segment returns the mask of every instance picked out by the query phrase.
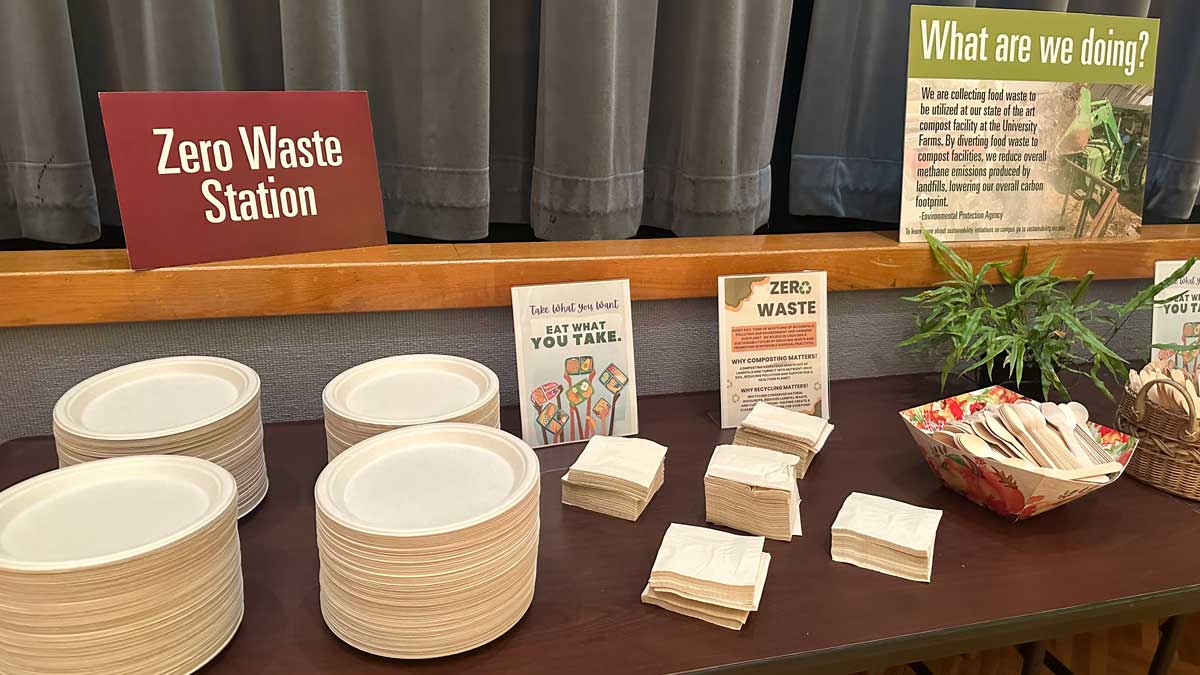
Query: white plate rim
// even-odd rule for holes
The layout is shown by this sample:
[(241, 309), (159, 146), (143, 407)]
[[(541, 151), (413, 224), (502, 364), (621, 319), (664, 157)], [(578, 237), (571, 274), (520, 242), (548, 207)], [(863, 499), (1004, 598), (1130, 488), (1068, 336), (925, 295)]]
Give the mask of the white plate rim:
[[(497, 374), (486, 366), (473, 360), (451, 355), (429, 354), (405, 354), (385, 357), (365, 362), (344, 370), (327, 383), (322, 392), (322, 403), (334, 414), (345, 419), (371, 424), (386, 426), (427, 424), (456, 418), (467, 414), (484, 405), (499, 395), (499, 382)], [(477, 400), (460, 409), (436, 416), (420, 418), (384, 418), (360, 415), (343, 406), (337, 396), (338, 389), (348, 380), (366, 370), (391, 366), (401, 369), (408, 366), (438, 361), (463, 366), (482, 374), (487, 383), (486, 389)]]
[(142, 455), (90, 461), (45, 472), (16, 484), (0, 492), (0, 509), (9, 501), (30, 490), (38, 489), (47, 483), (71, 479), (78, 474), (90, 471), (120, 471), (124, 465), (145, 464), (179, 464), (207, 472), (219, 482), (219, 493), (207, 512), (187, 526), (155, 541), (125, 550), (89, 558), (50, 562), (35, 562), (18, 560), (8, 557), (0, 550), (0, 569), (16, 572), (75, 572), (138, 558), (147, 553), (165, 548), (178, 541), (213, 525), (232, 506), (236, 514), (237, 486), (233, 476), (225, 469), (209, 461), (187, 456)]
[[(455, 533), (494, 519), (519, 503), (540, 481), (540, 461), (530, 446), (522, 440), (500, 429), (468, 423), (435, 423), (398, 429), (380, 434), (360, 442), (343, 451), (330, 461), (318, 476), (314, 489), (314, 496), (317, 508), (328, 518), (349, 529), (371, 535), (399, 538), (417, 538)], [(373, 452), (386, 452), (386, 448), (379, 447), (396, 442), (445, 432), (472, 433), (492, 441), (500, 441), (516, 449), (524, 460), (526, 470), (515, 482), (515, 487), (507, 498), (484, 513), (465, 520), (440, 526), (416, 529), (394, 529), (363, 522), (337, 506), (332, 494), (330, 486), (346, 464), (359, 456)]]
[[(83, 380), (72, 387), (57, 400), (52, 413), (52, 421), (69, 434), (87, 439), (118, 441), (162, 438), (187, 432), (211, 425), (233, 415), (252, 402), (260, 393), (261, 381), (256, 371), (242, 363), (226, 358), (210, 356), (189, 355), (165, 357), (133, 362), (97, 373)], [(90, 388), (103, 386), (105, 381), (134, 370), (146, 369), (154, 373), (158, 368), (176, 366), (183, 367), (196, 362), (225, 367), (236, 372), (246, 379), (247, 384), (234, 402), (217, 412), (202, 419), (172, 428), (150, 432), (124, 433), (103, 433), (89, 431), (67, 415), (67, 409), (75, 399)]]

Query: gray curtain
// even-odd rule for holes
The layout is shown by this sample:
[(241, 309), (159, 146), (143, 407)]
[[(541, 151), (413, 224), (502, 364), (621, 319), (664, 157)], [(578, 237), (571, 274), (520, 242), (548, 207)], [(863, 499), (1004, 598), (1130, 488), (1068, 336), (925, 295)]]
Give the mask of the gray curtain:
[(955, 0), (931, 1), (815, 0), (795, 127), (790, 170), (789, 212), (800, 215), (823, 215), (892, 222), (899, 219), (908, 33), (895, 27), (907, 25), (911, 4), (973, 6), (1160, 17), (1160, 35), (1145, 206), (1147, 221), (1186, 218), (1196, 204), (1200, 185), (1200, 129), (1196, 112), (1200, 107), (1200, 2), (1187, 0)]
[(361, 89), (369, 92), (388, 229), (396, 232), (453, 241), (487, 236), (489, 222), (531, 223), (537, 236), (549, 239), (628, 238), (644, 223), (686, 235), (748, 233), (767, 221), (771, 158), (792, 0), (229, 0), (4, 0), (0, 11), (0, 235), (72, 243), (95, 239), (99, 224), (120, 222), (95, 93), (107, 90)]
[(0, 4), (0, 238), (28, 237), (53, 242), (71, 243), (92, 240), (98, 231), (99, 220), (73, 46), (65, 1), (20, 0)]

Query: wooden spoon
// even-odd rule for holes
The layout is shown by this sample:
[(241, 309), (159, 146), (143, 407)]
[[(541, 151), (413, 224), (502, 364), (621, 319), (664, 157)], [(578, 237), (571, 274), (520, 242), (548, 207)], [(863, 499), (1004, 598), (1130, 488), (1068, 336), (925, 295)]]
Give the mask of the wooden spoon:
[(1142, 380), (1137, 371), (1130, 369), (1128, 379), (1127, 390), (1135, 393), (1141, 389), (1142, 385)]
[(1102, 464), (1112, 461), (1111, 457), (1092, 435), (1088, 426), (1089, 412), (1084, 405), (1075, 401), (1071, 401), (1064, 404), (1060, 404), (1060, 408), (1073, 414), (1069, 417), (1075, 421), (1074, 432), (1076, 439), (1080, 441), (1089, 454), (1094, 464)]
[(1119, 462), (1111, 461), (1106, 463), (1088, 466), (1069, 470), (1047, 469), (1042, 471), (1047, 475), (1066, 480), (1077, 480), (1094, 483), (1107, 483), (1111, 474), (1119, 473), (1124, 468)]
[(1095, 464), (1089, 452), (1079, 442), (1075, 434), (1075, 416), (1065, 412), (1052, 402), (1043, 402), (1040, 407), (1040, 411), (1053, 430), (1057, 431), (1058, 436), (1063, 440), (1066, 446), (1081, 466)]
[(1032, 406), (1023, 406), (1016, 409), (1026, 432), (1030, 435), (1039, 443), (1041, 448), (1046, 452), (1056, 468), (1065, 469), (1079, 468), (1091, 463), (1080, 463), (1073, 453), (1057, 434), (1049, 426), (1045, 417), (1039, 408)]
[(1089, 419), (1089, 411), (1084, 405), (1076, 401), (1070, 401), (1062, 405), (1068, 409), (1075, 419), (1078, 426), (1085, 426)]
[(1193, 410), (1196, 414), (1200, 414), (1200, 394), (1198, 391), (1196, 386), (1191, 378), (1186, 378), (1184, 381), (1188, 394), (1192, 401), (1193, 405)]
[[(1188, 411), (1188, 402), (1185, 398), (1193, 398), (1193, 392), (1189, 392), (1186, 397), (1177, 390), (1172, 389), (1173, 398), (1180, 410), (1186, 414)], [(1189, 381), (1182, 371), (1175, 369), (1171, 369), (1169, 373), (1172, 380), (1179, 384), (1187, 391), (1188, 387)]]
[(1037, 464), (1031, 453), (1025, 449), (1017, 438), (1010, 433), (997, 412), (987, 411), (984, 416), (985, 423), (994, 436), (1001, 440), (1012, 455), (1036, 466)]
[(956, 434), (943, 430), (937, 430), (930, 433), (930, 436), (935, 440), (952, 448), (958, 448), (955, 438)]
[(957, 445), (966, 452), (981, 458), (1000, 460), (1004, 456), (991, 449), (991, 448), (985, 441), (978, 437), (970, 434), (960, 433), (954, 436)]
[(1029, 407), (1008, 404), (999, 406), (998, 411), (1000, 419), (1011, 433), (1019, 442), (1038, 466), (1049, 468), (1063, 468), (1057, 466), (1050, 457), (1048, 451), (1044, 450), (1039, 442), (1024, 426), (1022, 412)]
[(1019, 455), (1014, 454), (1001, 439), (994, 435), (987, 426), (986, 421), (983, 416), (976, 416), (970, 421), (975, 435), (987, 442), (993, 449), (993, 450), (1006, 457), (1019, 457)]

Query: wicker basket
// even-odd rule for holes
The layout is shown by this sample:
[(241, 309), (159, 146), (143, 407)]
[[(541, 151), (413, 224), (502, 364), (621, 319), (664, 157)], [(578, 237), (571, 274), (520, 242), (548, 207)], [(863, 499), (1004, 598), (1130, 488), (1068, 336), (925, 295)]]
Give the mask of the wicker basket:
[[(1200, 501), (1200, 423), (1191, 397), (1183, 386), (1171, 380), (1157, 379), (1144, 385), (1136, 394), (1126, 388), (1118, 410), (1117, 428), (1140, 439), (1140, 443), (1128, 466), (1128, 472), (1137, 479), (1164, 491), (1193, 500)], [(1186, 403), (1189, 415), (1171, 410), (1149, 400), (1148, 395), (1153, 386), (1163, 386), (1176, 389)]]

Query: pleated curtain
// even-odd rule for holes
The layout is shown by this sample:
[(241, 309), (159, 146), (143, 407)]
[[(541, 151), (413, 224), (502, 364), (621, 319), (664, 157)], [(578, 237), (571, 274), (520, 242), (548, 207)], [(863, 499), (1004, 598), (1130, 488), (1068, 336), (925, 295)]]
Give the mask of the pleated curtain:
[(1200, 1), (1187, 0), (952, 0), (912, 2), (908, 0), (814, 0), (791, 156), (789, 212), (800, 215), (822, 215), (891, 222), (898, 222), (900, 211), (907, 53), (907, 24), (911, 4), (989, 7), (1155, 17), (1161, 20), (1146, 187), (1145, 216), (1148, 223), (1187, 218), (1197, 203), (1200, 179)]
[(0, 4), (0, 235), (74, 244), (96, 238), (100, 224), (120, 223), (96, 94), (124, 90), (250, 90), (363, 89), (369, 93), (387, 225), (394, 232), (446, 240), (469, 240), (487, 236), (490, 222), (531, 223), (536, 236), (548, 239), (606, 239), (632, 236), (641, 224), (670, 229), (680, 235), (745, 234), (766, 222), (770, 201), (770, 166), (791, 11), (791, 0), (6, 0)]

